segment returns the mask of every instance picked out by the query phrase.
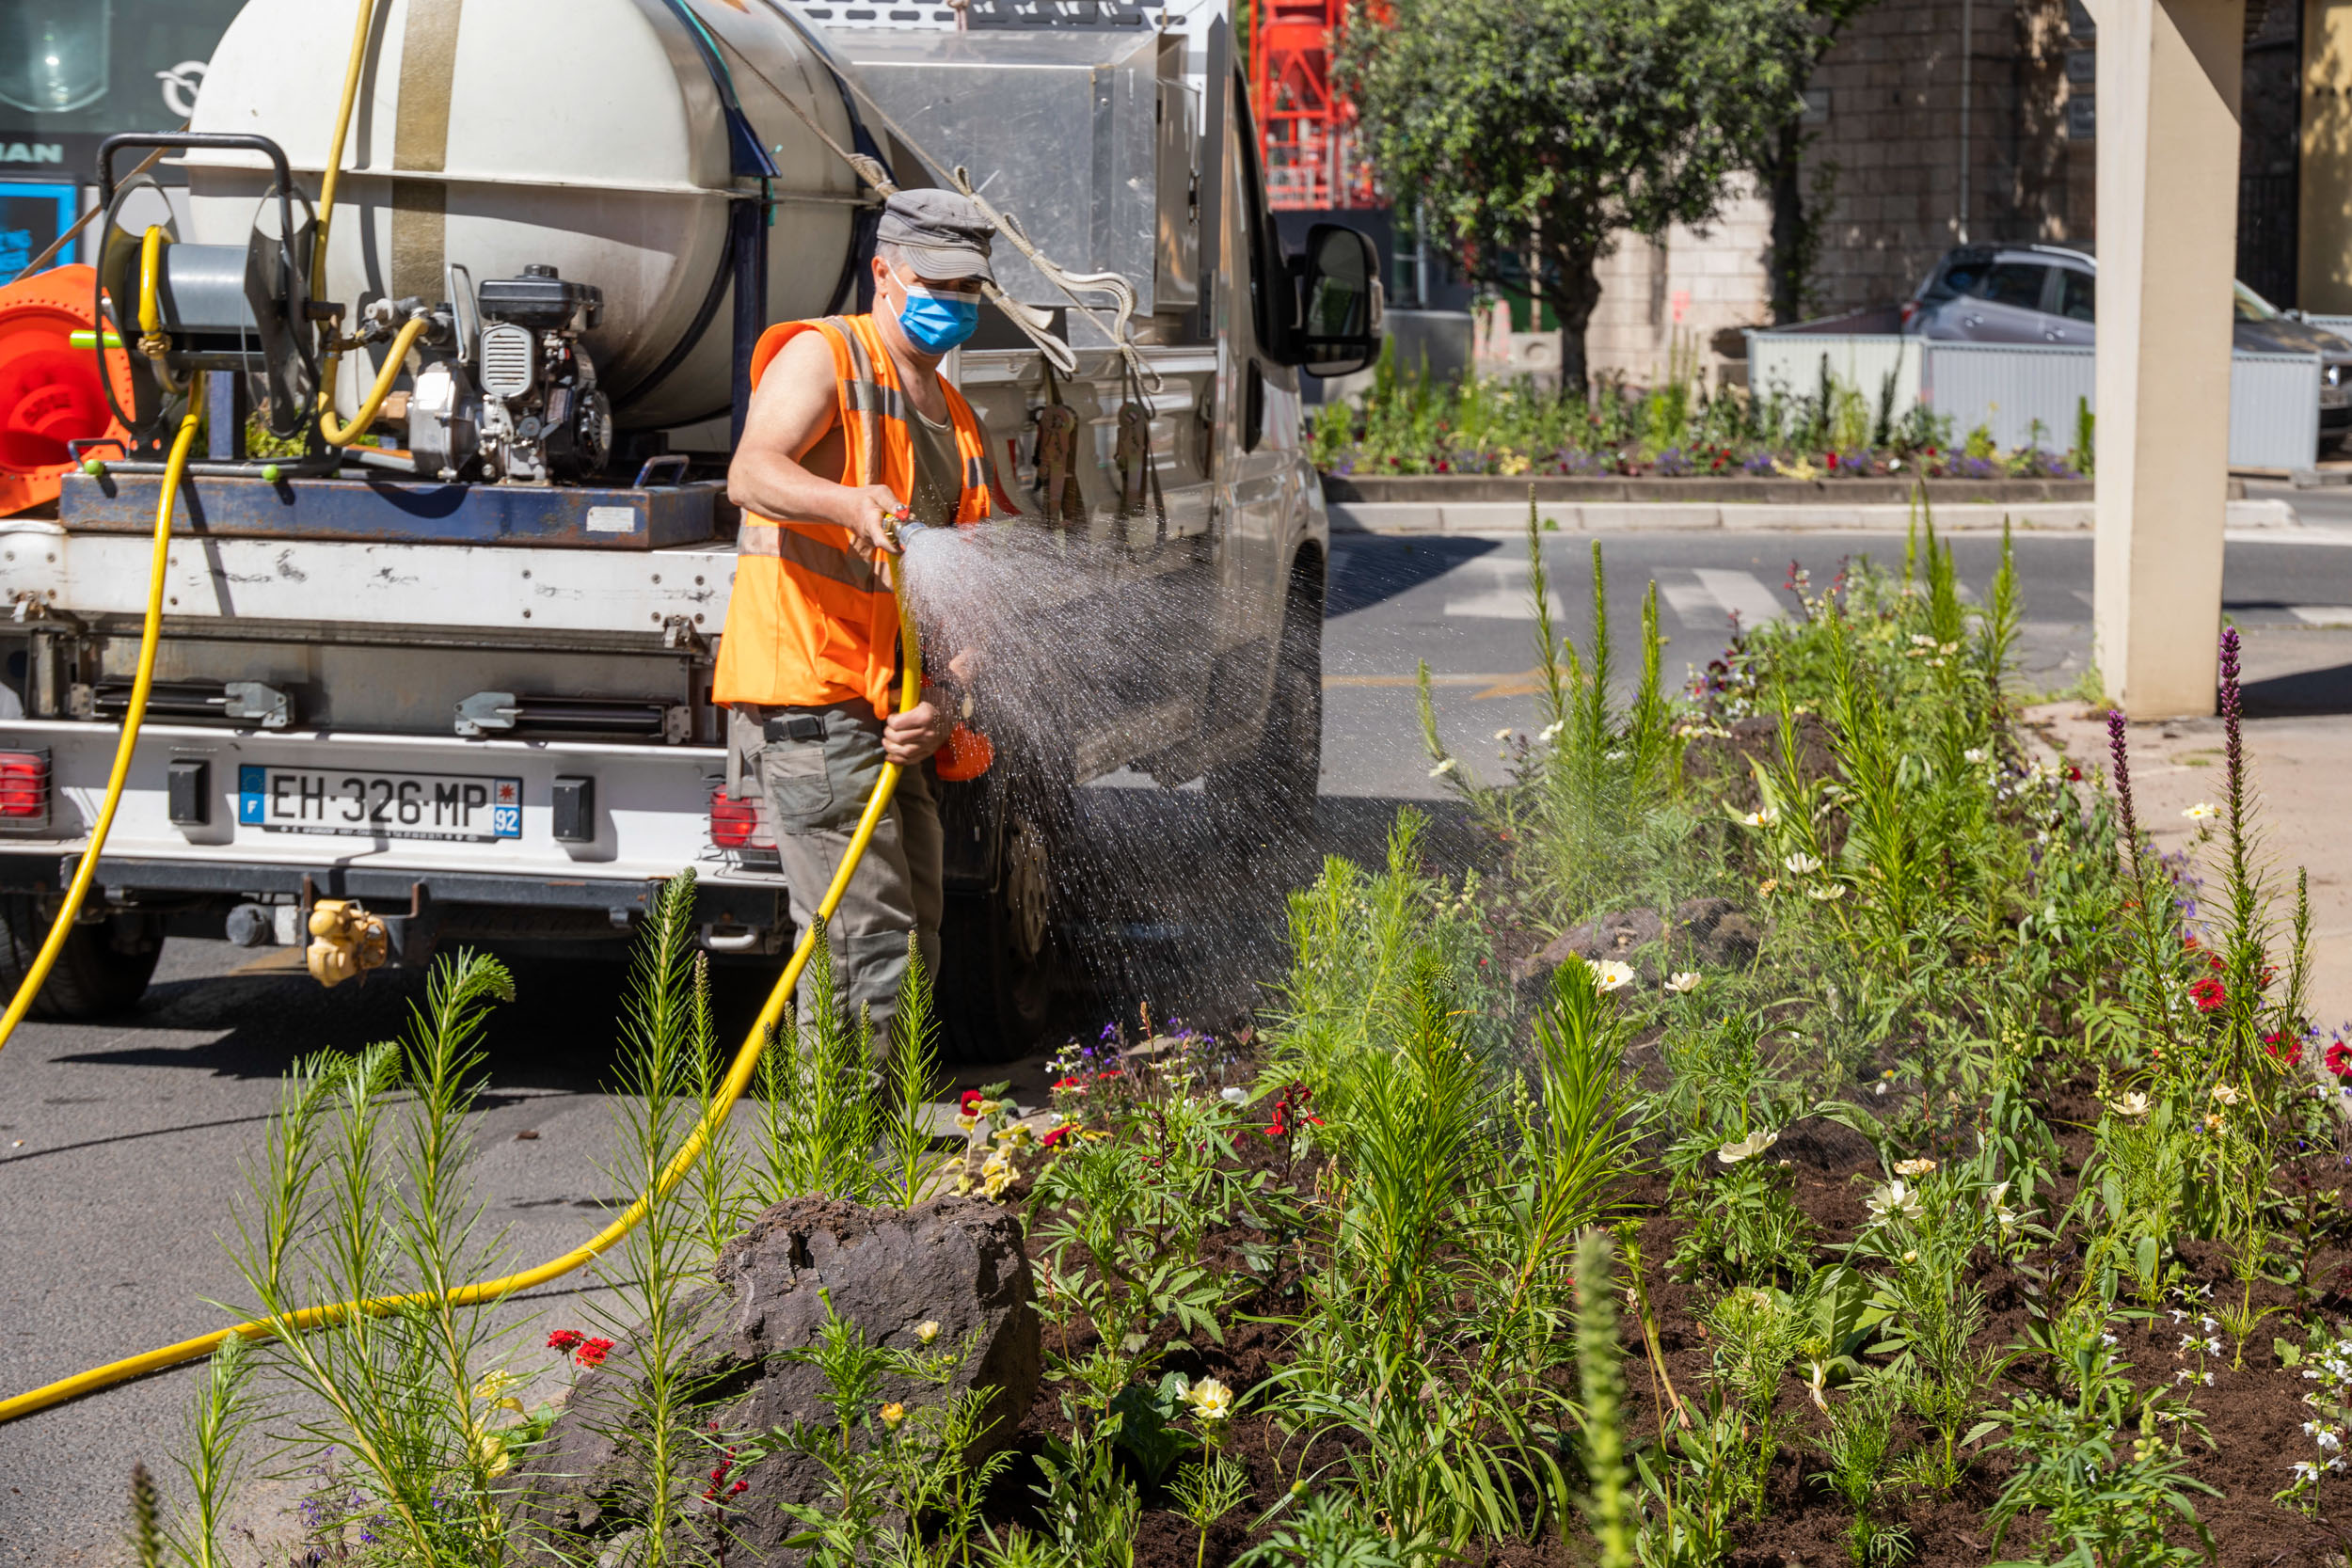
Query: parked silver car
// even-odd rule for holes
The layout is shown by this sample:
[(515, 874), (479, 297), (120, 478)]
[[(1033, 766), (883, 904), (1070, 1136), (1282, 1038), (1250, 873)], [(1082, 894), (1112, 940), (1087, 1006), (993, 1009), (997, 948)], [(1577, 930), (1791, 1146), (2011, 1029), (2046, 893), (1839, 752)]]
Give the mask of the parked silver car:
[[(1901, 332), (1938, 341), (2090, 345), (2095, 341), (2095, 258), (2079, 251), (2049, 245), (1961, 246), (1947, 252), (1901, 311)], [(2338, 444), (2352, 432), (2352, 341), (2280, 311), (2242, 283), (2233, 284), (2233, 347), (2240, 351), (2317, 353), (2322, 360), (2319, 424), (2322, 448)]]

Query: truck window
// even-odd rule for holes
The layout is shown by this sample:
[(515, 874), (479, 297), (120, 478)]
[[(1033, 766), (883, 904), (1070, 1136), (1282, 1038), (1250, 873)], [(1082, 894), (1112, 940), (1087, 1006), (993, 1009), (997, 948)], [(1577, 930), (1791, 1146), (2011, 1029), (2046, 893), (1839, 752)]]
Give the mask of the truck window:
[(2095, 322), (2095, 275), (2072, 269), (2061, 269), (2061, 293), (2058, 313), (2068, 318), (2088, 323)]
[(1279, 237), (1266, 204), (1256, 130), (1250, 112), (1246, 80), (1236, 71), (1233, 80), (1233, 99), (1240, 160), (1239, 172), (1246, 220), (1242, 234), (1247, 246), (1253, 335), (1262, 353), (1275, 353), (1287, 339), (1291, 312), (1285, 306), (1288, 280), (1283, 275)]

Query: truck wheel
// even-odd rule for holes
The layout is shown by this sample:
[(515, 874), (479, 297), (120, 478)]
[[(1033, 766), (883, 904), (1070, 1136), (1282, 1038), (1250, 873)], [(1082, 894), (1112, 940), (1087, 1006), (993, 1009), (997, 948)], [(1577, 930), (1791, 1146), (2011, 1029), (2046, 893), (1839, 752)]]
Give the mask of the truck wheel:
[(1046, 1025), (1054, 999), (1056, 945), (1052, 927), (1052, 884), (1047, 835), (1018, 813), (1006, 824), (1002, 866), (994, 893), (948, 898), (942, 931), (942, 969), (938, 1011), (947, 1055), (966, 1063), (993, 1063), (1018, 1058), (1035, 1044)]
[(1301, 570), (1295, 572), (1285, 611), (1272, 690), (1257, 746), (1245, 757), (1212, 770), (1205, 784), (1223, 829), (1237, 842), (1253, 846), (1311, 826), (1319, 789), (1323, 708), (1321, 657), (1322, 621), (1321, 582)]
[[(119, 915), (72, 927), (29, 1016), (56, 1020), (82, 1020), (119, 1012), (135, 1005), (144, 993), (157, 963), (162, 944), (161, 926), (152, 916)], [(52, 918), (34, 895), (13, 893), (0, 895), (0, 984), (10, 997), (29, 972), (47, 935)]]

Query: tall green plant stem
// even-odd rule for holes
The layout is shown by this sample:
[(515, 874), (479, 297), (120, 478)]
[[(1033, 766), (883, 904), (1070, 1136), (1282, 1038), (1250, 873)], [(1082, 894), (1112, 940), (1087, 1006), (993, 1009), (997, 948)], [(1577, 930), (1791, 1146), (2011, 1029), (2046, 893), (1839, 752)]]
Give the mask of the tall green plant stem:
[(1616, 1307), (1617, 1294), (1607, 1233), (1588, 1228), (1579, 1238), (1574, 1261), (1579, 1301), (1578, 1354), (1585, 1435), (1584, 1452), (1599, 1568), (1632, 1568), (1635, 1560), (1630, 1524), (1630, 1482), (1626, 1461), (1622, 1419), (1623, 1386)]

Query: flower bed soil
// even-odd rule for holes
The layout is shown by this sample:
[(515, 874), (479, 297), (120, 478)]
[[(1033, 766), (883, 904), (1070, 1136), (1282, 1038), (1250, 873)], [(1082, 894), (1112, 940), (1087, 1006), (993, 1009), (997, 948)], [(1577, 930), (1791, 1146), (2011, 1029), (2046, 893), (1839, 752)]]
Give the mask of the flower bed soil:
[[(2342, 1563), (2352, 1538), (2352, 1476), (2328, 1483), (2314, 1519), (2270, 1500), (2286, 1484), (2289, 1457), (2307, 1449), (2300, 1374), (2279, 1364), (2271, 1347), (2271, 1319), (2249, 1338), (2243, 1370), (2213, 1358), (2214, 1386), (2190, 1391), (2212, 1441), (2186, 1440), (2187, 1472), (2222, 1495), (2194, 1497), (2225, 1568), (2324, 1568)], [(1223, 1449), (1250, 1471), (1250, 1498), (1209, 1531), (1204, 1562), (1226, 1565), (1272, 1530), (1247, 1528), (1295, 1482), (1336, 1466), (1350, 1445), (1342, 1433), (1302, 1447), (1271, 1419), (1248, 1412), (1248, 1393), (1286, 1361), (1286, 1334), (1277, 1323), (1246, 1321), (1297, 1310), (1293, 1275), (1278, 1277), (1226, 1322), (1224, 1342), (1170, 1346), (1162, 1370), (1222, 1380), (1244, 1397)], [(1828, 1430), (1800, 1378), (1786, 1376), (1777, 1410), (1786, 1431), (1768, 1485), (1768, 1515), (1738, 1523), (1729, 1568), (1844, 1564), (1848, 1513), (1816, 1480), (1825, 1467), (1810, 1440)], [(2006, 1455), (1980, 1446), (1949, 1496), (1914, 1493), (1890, 1498), (1882, 1512), (1913, 1534), (1912, 1568), (1977, 1568), (1994, 1560), (2036, 1557), (2036, 1526), (2030, 1514), (2012, 1527), (1995, 1554), (1990, 1513), (2011, 1469)], [(1772, 1152), (1791, 1165), (1796, 1203), (1819, 1228), (1816, 1260), (1833, 1260), (1868, 1219), (1863, 1197), (1881, 1178), (1870, 1144), (1847, 1127), (1816, 1117), (1790, 1126)], [(1702, 1291), (1673, 1276), (1667, 1265), (1681, 1226), (1669, 1214), (1667, 1176), (1654, 1164), (1626, 1186), (1626, 1212), (1640, 1222), (1646, 1287), (1672, 1385), (1687, 1400), (1705, 1389), (1711, 1352), (1697, 1312)], [(988, 1511), (994, 1523), (1037, 1527), (1031, 1462), (1047, 1438), (1071, 1435), (1059, 1404), (1066, 1385), (1041, 1384), (1014, 1445), (1021, 1457), (997, 1480)], [(1200, 1543), (1162, 1487), (1144, 1486), (1135, 1560), (1139, 1568), (1191, 1568)], [(2086, 1124), (2099, 1114), (2085, 1081), (2057, 1085), (2037, 1106), (2065, 1150), (2052, 1207), (2063, 1209), (2090, 1142)], [(1972, 1276), (1987, 1296), (1987, 1319), (1976, 1346), (1995, 1351), (2023, 1341), (2027, 1321), (2025, 1283), (2010, 1264), (1980, 1255)], [(1623, 1328), (1628, 1440), (1643, 1446), (1656, 1439), (1661, 1399), (1630, 1313)], [(2167, 1316), (2119, 1328), (2120, 1348), (2139, 1386), (2173, 1380), (2177, 1335)], [(1482, 1542), (1467, 1560), (1505, 1568), (1560, 1568), (1590, 1560), (1590, 1542)], [(2217, 1249), (2188, 1241), (2179, 1250), (2193, 1270), (2189, 1285), (2211, 1284), (2217, 1297), (2236, 1288)], [(1239, 1232), (1214, 1235), (1202, 1261), (1240, 1272)], [(1932, 1433), (1908, 1414), (1898, 1420), (1896, 1453), (1932, 1439)], [(1987, 1395), (1987, 1408), (2000, 1408), (2015, 1391), (2050, 1388), (2004, 1376)], [(2339, 1283), (2314, 1304), (2328, 1314), (2352, 1313), (2352, 1299)], [(2290, 1290), (2265, 1281), (2254, 1291), (2256, 1306), (2292, 1306)], [(1073, 1330), (1066, 1345), (1050, 1327), (1054, 1348), (1080, 1356), (1090, 1347), (1091, 1330)], [(2315, 1153), (2304, 1159), (2321, 1181), (2343, 1175), (2331, 1157)], [(1655, 1039), (1635, 1046), (1632, 1066), (1656, 1072)]]

